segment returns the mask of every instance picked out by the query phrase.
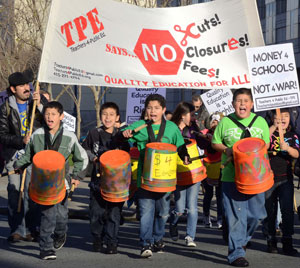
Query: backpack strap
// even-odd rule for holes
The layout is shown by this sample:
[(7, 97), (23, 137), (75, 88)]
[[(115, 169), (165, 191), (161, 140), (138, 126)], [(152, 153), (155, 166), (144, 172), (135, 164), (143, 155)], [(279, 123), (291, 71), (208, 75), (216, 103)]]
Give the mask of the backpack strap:
[(155, 137), (154, 133), (153, 131), (152, 126), (150, 123), (147, 127), (147, 130), (149, 138), (149, 142), (161, 142), (161, 140), (163, 136), (165, 129), (166, 125), (166, 121), (164, 117), (162, 117), (161, 126), (160, 124), (159, 132), (156, 138), (155, 140)]
[(242, 138), (251, 137), (251, 135), (250, 130), (252, 126), (258, 117), (258, 115), (255, 115), (251, 122), (250, 123), (247, 127), (245, 126), (237, 120), (231, 115), (226, 116), (233, 121), (238, 127), (242, 129), (243, 133), (242, 131), (241, 140)]
[(9, 117), (10, 113), (10, 107), (8, 101), (8, 97), (5, 101), (6, 109), (7, 113), (7, 117)]

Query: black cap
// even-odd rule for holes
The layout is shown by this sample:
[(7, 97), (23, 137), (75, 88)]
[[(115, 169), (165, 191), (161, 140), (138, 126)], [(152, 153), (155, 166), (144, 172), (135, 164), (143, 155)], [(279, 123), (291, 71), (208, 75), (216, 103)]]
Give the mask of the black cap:
[(17, 87), (15, 86), (27, 84), (32, 81), (23, 73), (19, 72), (14, 72), (16, 73), (11, 74), (8, 79), (10, 86)]

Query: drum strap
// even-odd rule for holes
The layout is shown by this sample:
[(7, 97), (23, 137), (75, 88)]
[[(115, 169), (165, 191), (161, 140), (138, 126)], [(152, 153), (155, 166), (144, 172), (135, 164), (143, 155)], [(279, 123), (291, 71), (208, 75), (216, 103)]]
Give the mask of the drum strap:
[(241, 139), (249, 137), (251, 137), (251, 135), (250, 130), (252, 126), (256, 119), (257, 119), (258, 115), (255, 115), (251, 122), (250, 123), (247, 127), (245, 126), (233, 117), (231, 116), (233, 115), (228, 115), (227, 117), (233, 121), (238, 127), (242, 129), (243, 133), (242, 131)]
[(63, 133), (63, 129), (62, 127), (56, 138), (52, 145), (51, 143), (49, 130), (45, 128), (45, 150), (51, 150), (58, 151), (60, 145), (62, 140)]
[(162, 119), (158, 134), (155, 140), (155, 136), (153, 131), (152, 126), (150, 123), (147, 127), (147, 130), (149, 138), (149, 141), (152, 142), (161, 142), (161, 140), (163, 136), (165, 129), (166, 125), (166, 121), (164, 117), (162, 117)]

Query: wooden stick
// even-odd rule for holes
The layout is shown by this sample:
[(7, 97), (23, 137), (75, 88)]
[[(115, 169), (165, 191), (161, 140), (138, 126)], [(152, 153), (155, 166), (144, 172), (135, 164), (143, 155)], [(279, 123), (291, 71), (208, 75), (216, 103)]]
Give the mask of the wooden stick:
[[(21, 210), (22, 198), (24, 189), (26, 174), (26, 169), (25, 169), (22, 175), (21, 185), (20, 190), (18, 204), (18, 212), (22, 211)], [(33, 102), (33, 107), (31, 117), (30, 127), (29, 132), (29, 136), (31, 136), (33, 130), (33, 126), (35, 114), (37, 103), (37, 102), (35, 99)], [(39, 81), (37, 81), (36, 85), (35, 92), (39, 92)]]
[(14, 170), (0, 174), (0, 178), (3, 177), (17, 173), (15, 170)]
[(221, 165), (221, 167), (219, 168), (224, 169), (233, 159), (233, 157), (231, 156), (229, 157), (227, 157), (227, 159), (225, 163)]
[(298, 209), (297, 208), (297, 204), (295, 194), (294, 192), (294, 210), (297, 214)]
[(133, 130), (134, 133), (138, 132), (143, 129), (147, 127), (148, 125), (153, 123), (153, 120), (151, 120), (145, 124), (142, 125), (138, 127)]
[(282, 128), (281, 119), (281, 113), (279, 108), (276, 109), (276, 114), (277, 120), (280, 120), (280, 124), (278, 126), (279, 135), (280, 139), (280, 142), (283, 142), (284, 141), (284, 137)]

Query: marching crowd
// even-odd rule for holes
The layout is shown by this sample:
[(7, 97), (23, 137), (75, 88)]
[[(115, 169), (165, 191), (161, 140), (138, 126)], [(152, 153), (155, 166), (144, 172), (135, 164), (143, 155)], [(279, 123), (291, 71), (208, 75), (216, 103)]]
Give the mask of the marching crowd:
[[(44, 94), (30, 93), (29, 80), (25, 73), (16, 72), (9, 76), (8, 99), (0, 106), (0, 142), (6, 171), (16, 171), (8, 176), (8, 222), (10, 229), (9, 243), (14, 243), (22, 240), (39, 242), (41, 258), (45, 260), (56, 260), (56, 251), (62, 248), (67, 238), (68, 206), (67, 194), (72, 185), (77, 186), (85, 174), (89, 161), (93, 166), (90, 184), (90, 203), (89, 208), (90, 228), (93, 239), (93, 251), (116, 255), (118, 244), (118, 233), (122, 218), (121, 213), (124, 202), (111, 202), (104, 199), (101, 189), (101, 174), (99, 177), (99, 159), (104, 152), (117, 149), (129, 152), (131, 147), (137, 147), (140, 153), (137, 171), (137, 190), (133, 197), (137, 205), (140, 225), (139, 242), (141, 250), (140, 256), (146, 258), (164, 250), (164, 241), (165, 229), (168, 219), (170, 236), (175, 241), (179, 239), (177, 224), (181, 215), (187, 214), (185, 243), (187, 247), (196, 247), (195, 237), (198, 218), (198, 195), (201, 184), (204, 192), (203, 209), (205, 226), (211, 227), (210, 209), (214, 188), (217, 202), (217, 227), (223, 229), (224, 238), (228, 243), (228, 261), (231, 266), (244, 267), (250, 265), (245, 257), (252, 235), (262, 220), (268, 253), (278, 253), (276, 230), (277, 211), (281, 210), (282, 250), (284, 254), (294, 256), (298, 252), (293, 246), (294, 219), (293, 204), (294, 191), (293, 182), (293, 168), (295, 160), (299, 158), (299, 142), (293, 119), (294, 113), (282, 108), (280, 117), (272, 112), (258, 116), (252, 112), (253, 101), (250, 89), (241, 88), (234, 91), (232, 102), (235, 112), (228, 116), (218, 113), (209, 114), (198, 95), (192, 96), (192, 103), (180, 102), (172, 113), (166, 111), (166, 100), (161, 95), (155, 94), (149, 95), (146, 100), (144, 113), (139, 121), (121, 128), (117, 127), (120, 117), (118, 105), (112, 102), (105, 103), (101, 106), (100, 115), (102, 125), (90, 130), (81, 146), (74, 133), (64, 129), (61, 122), (63, 118), (63, 107), (58, 101), (51, 101)], [(195, 163), (188, 149), (192, 141), (196, 141), (196, 147), (203, 156), (201, 162), (205, 168), (201, 169), (201, 180), (184, 183), (177, 183), (175, 192), (163, 191), (152, 191), (143, 186), (143, 170), (147, 144), (156, 142), (175, 145), (180, 159), (185, 167)], [(233, 158), (233, 147), (238, 141), (251, 137), (263, 140), (268, 150), (269, 162), (274, 175), (274, 185), (263, 193), (247, 194), (238, 191), (235, 183), (236, 173)], [(33, 156), (44, 150), (54, 150), (62, 154), (66, 160), (65, 193), (64, 199), (58, 203), (50, 205), (38, 204), (31, 199), (29, 193)], [(21, 211), (17, 211), (22, 175), (26, 168), (26, 174)], [(29, 132), (29, 124), (35, 99), (36, 106), (32, 136)], [(70, 174), (68, 165), (70, 156), (75, 166)], [(279, 126), (283, 129), (284, 139), (280, 139)], [(175, 206), (170, 208), (171, 195), (174, 197)]]

